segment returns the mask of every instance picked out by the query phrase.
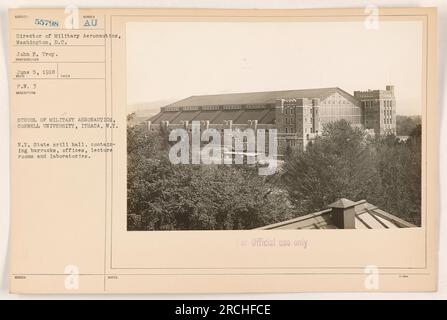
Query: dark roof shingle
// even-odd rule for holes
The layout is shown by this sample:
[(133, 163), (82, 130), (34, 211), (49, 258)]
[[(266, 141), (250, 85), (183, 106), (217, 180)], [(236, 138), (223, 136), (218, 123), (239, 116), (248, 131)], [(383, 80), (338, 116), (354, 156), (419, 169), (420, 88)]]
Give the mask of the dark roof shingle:
[(204, 106), (219, 105), (255, 104), (260, 104), (275, 103), (276, 99), (307, 98), (318, 98), (322, 99), (336, 91), (343, 91), (336, 87), (331, 88), (322, 88), (308, 89), (294, 90), (272, 91), (259, 92), (237, 93), (220, 94), (210, 95), (202, 95), (192, 96), (168, 105), (170, 107)]

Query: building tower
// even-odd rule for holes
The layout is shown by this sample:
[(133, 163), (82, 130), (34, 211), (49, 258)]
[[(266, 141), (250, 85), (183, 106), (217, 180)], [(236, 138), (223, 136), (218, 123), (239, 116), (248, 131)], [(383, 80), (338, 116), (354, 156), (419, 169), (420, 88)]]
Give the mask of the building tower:
[(281, 153), (285, 152), (287, 148), (297, 149), (305, 149), (309, 141), (315, 138), (320, 127), (319, 114), (319, 99), (299, 98), (290, 98), (286, 99), (278, 99), (276, 102), (276, 126), (278, 129), (278, 141), (279, 149)]
[(354, 91), (354, 97), (361, 102), (363, 118), (362, 121), (365, 129), (371, 130), (378, 134), (396, 134), (396, 102), (394, 92), (394, 86), (390, 85), (387, 85), (385, 90)]

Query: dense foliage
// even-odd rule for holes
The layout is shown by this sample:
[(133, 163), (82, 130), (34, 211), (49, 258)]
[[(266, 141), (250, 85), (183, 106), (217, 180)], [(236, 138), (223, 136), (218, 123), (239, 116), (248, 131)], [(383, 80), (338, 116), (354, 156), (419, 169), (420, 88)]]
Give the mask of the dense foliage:
[(167, 156), (167, 139), (162, 134), (150, 132), (142, 125), (128, 127), (128, 179), (127, 183), (128, 193), (128, 230), (212, 230), (235, 229), (249, 229), (292, 218), (293, 208), (288, 199), (287, 193), (258, 175), (257, 168), (243, 165), (215, 165), (211, 166), (189, 165), (172, 165)]
[(353, 200), (357, 200), (369, 197), (376, 183), (377, 177), (374, 167), (374, 151), (366, 140), (366, 136), (363, 130), (351, 127), (347, 121), (326, 124), (321, 136), (308, 146), (305, 152), (298, 151), (291, 154), (287, 157), (283, 177), (283, 182), (300, 214), (310, 213), (324, 208), (329, 204), (340, 198), (345, 198)]
[(377, 153), (376, 165), (380, 184), (377, 185), (374, 197), (371, 198), (371, 202), (387, 211), (412, 223), (420, 226), (421, 222), (421, 161), (422, 157), (421, 150), (421, 126), (419, 125), (410, 132), (409, 139), (402, 143), (393, 136), (377, 139), (375, 142)]
[(421, 134), (420, 127), (415, 128), (407, 141), (401, 141), (393, 135), (381, 136), (370, 138), (362, 129), (353, 127), (347, 122), (343, 120), (325, 125), (323, 134), (310, 145), (305, 152), (296, 152), (289, 155), (284, 168), (283, 183), (296, 207), (298, 213), (303, 214), (322, 209), (332, 202), (340, 198), (347, 198), (354, 201), (364, 199), (380, 208), (419, 226), (420, 224), (421, 186)]
[(420, 126), (411, 130), (408, 141), (402, 141), (393, 136), (370, 137), (362, 129), (353, 127), (344, 120), (325, 125), (323, 134), (311, 143), (305, 151), (288, 152), (280, 176), (268, 177), (259, 176), (256, 167), (245, 165), (172, 165), (167, 156), (169, 147), (166, 134), (148, 131), (144, 124), (128, 126), (127, 142), (128, 154), (127, 206), (129, 230), (204, 230), (249, 229), (285, 220), (326, 208), (328, 204), (340, 198), (347, 198), (355, 201), (364, 199), (380, 208), (415, 224), (420, 226), (421, 186), (421, 135)]
[(397, 115), (396, 118), (396, 127), (397, 135), (402, 136), (409, 136), (415, 128), (416, 127), (421, 124), (421, 116), (411, 116)]

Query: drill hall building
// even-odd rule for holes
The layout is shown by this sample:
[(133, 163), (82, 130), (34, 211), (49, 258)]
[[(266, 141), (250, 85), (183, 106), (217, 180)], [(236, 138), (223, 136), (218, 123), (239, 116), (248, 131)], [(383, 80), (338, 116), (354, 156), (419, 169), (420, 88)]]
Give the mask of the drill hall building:
[[(396, 104), (393, 86), (387, 85), (385, 90), (354, 91), (353, 95), (337, 87), (297, 90), (239, 93), (192, 96), (163, 107), (159, 113), (148, 120), (147, 124), (149, 131), (156, 131), (160, 130), (168, 132), (172, 130), (181, 128), (191, 131), (192, 121), (198, 121), (202, 129), (208, 129), (212, 128), (222, 132), (226, 129), (241, 131), (250, 128), (254, 130), (265, 129), (267, 134), (269, 129), (277, 129), (278, 154), (282, 153), (288, 148), (305, 149), (307, 144), (320, 134), (325, 124), (343, 119), (355, 126), (362, 127), (372, 134), (396, 134)], [(266, 145), (270, 140), (266, 138)]]

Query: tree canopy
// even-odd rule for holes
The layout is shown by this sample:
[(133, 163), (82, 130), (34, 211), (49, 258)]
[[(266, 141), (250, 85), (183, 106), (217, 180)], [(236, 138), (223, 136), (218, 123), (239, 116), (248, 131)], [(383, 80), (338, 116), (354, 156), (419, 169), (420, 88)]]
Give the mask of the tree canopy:
[(167, 138), (160, 133), (149, 132), (142, 126), (128, 127), (128, 230), (212, 230), (235, 229), (249, 229), (280, 221), (289, 219), (293, 217), (293, 207), (288, 198), (287, 192), (270, 183), (263, 177), (258, 175), (258, 170), (254, 167), (241, 165), (215, 165), (211, 166), (171, 164), (167, 156)]
[(281, 173), (273, 177), (258, 176), (257, 167), (246, 165), (173, 165), (168, 158), (169, 143), (165, 133), (148, 131), (144, 124), (129, 125), (127, 131), (128, 167), (127, 192), (128, 230), (215, 230), (250, 229), (282, 221), (324, 209), (332, 202), (340, 198), (347, 198), (354, 201), (364, 199), (384, 210), (420, 226), (421, 200), (421, 127), (416, 125), (410, 133), (408, 140), (402, 141), (393, 135), (371, 137), (363, 129), (351, 126), (349, 122), (341, 120), (324, 125), (323, 133), (309, 144), (305, 150), (293, 150), (287, 153)]
[(323, 209), (332, 202), (340, 198), (347, 198), (354, 201), (364, 199), (380, 208), (415, 224), (420, 225), (421, 171), (421, 152), (420, 129), (415, 129), (410, 137), (406, 142), (402, 142), (393, 135), (370, 137), (362, 128), (352, 127), (346, 120), (341, 120), (326, 125), (321, 136), (308, 146), (307, 150), (294, 152), (286, 160), (282, 181), (299, 213), (303, 214)]

